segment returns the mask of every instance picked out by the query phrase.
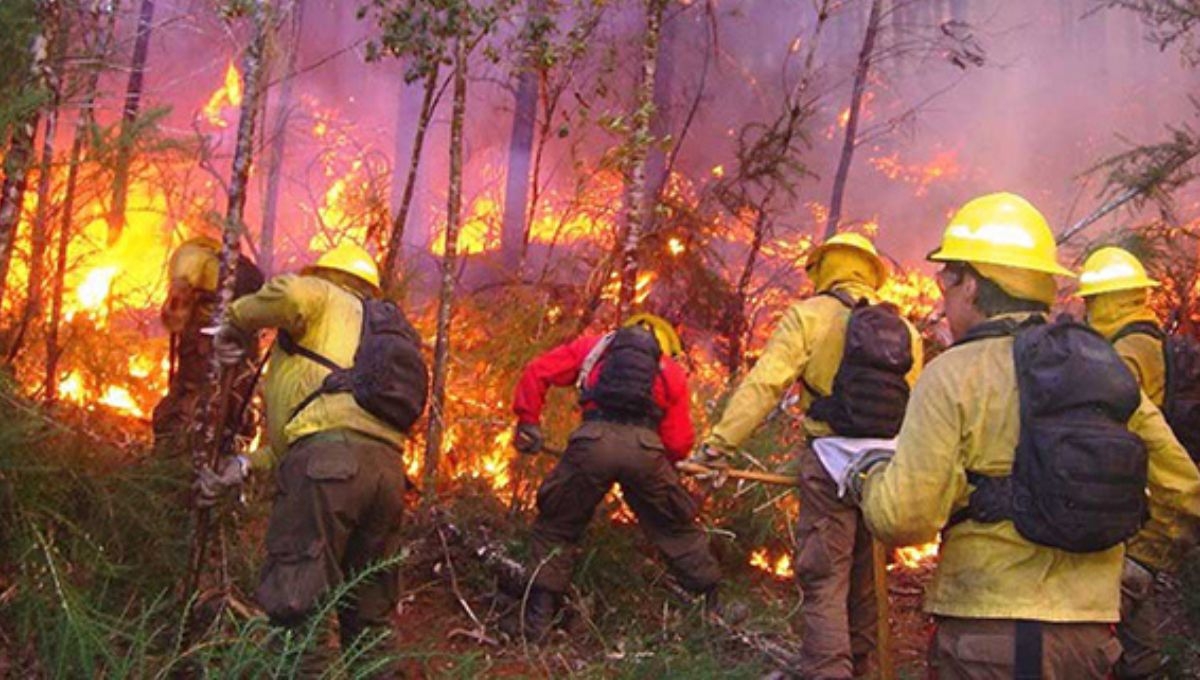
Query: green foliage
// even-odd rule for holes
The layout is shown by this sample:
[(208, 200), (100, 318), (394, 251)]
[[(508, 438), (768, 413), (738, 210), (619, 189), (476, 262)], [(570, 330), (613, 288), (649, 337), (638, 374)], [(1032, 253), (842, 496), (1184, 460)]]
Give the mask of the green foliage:
[(1178, 45), (1182, 55), (1188, 62), (1194, 65), (1200, 63), (1200, 45), (1197, 41), (1195, 30), (1200, 24), (1200, 3), (1195, 0), (1099, 0), (1101, 7), (1124, 9), (1137, 13), (1147, 29), (1149, 39), (1164, 50), (1174, 45)]
[(0, 3), (0, 61), (5, 66), (0, 69), (0, 138), (6, 143), (14, 125), (19, 121), (23, 120), (45, 100), (46, 95), (32, 74), (33, 56), (31, 45), (40, 28), (36, 0), (6, 0)]
[[(368, 4), (360, 7), (357, 14), (359, 19), (371, 17), (379, 29), (379, 36), (367, 44), (367, 59), (373, 61), (389, 56), (406, 60), (405, 81), (411, 83), (426, 77), (440, 66), (452, 64), (454, 42), (460, 37), (468, 41), (472, 48), (494, 30), (500, 18), (505, 16), (513, 0), (499, 0), (487, 3), (473, 3), (468, 0), (373, 0)], [(498, 55), (489, 49), (488, 57), (494, 61), (498, 59)]]

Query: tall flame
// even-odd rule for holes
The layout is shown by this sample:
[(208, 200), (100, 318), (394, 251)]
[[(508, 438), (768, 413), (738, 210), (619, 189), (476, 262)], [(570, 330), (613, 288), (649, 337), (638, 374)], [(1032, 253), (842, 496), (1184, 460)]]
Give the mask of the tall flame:
[(202, 111), (204, 117), (212, 126), (225, 128), (228, 124), (221, 115), (226, 107), (237, 107), (241, 105), (243, 93), (241, 75), (231, 60), (226, 69), (222, 86), (213, 92)]

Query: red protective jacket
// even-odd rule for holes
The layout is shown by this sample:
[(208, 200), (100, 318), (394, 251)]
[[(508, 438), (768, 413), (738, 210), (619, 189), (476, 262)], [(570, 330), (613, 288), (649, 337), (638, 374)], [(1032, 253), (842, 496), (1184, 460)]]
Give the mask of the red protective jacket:
[[(586, 335), (545, 352), (528, 363), (517, 385), (513, 409), (520, 423), (539, 424), (546, 393), (551, 386), (573, 386), (589, 353), (602, 337), (598, 335)], [(663, 356), (660, 363), (660, 372), (653, 386), (652, 397), (664, 414), (658, 429), (669, 459), (674, 462), (686, 457), (694, 445), (695, 433), (691, 417), (686, 373), (680, 365), (670, 357)], [(589, 387), (598, 379), (601, 360), (586, 379)], [(581, 405), (584, 410), (595, 408), (593, 404), (586, 402)]]

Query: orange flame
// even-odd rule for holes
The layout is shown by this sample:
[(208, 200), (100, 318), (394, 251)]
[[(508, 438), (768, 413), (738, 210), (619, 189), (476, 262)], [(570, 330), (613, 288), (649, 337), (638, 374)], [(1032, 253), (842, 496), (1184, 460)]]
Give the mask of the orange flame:
[(772, 560), (767, 549), (763, 548), (752, 551), (750, 558), (749, 564), (754, 567), (759, 569), (778, 578), (785, 579), (793, 578), (794, 574), (791, 564), (791, 554), (785, 553)]
[(940, 545), (937, 541), (917, 546), (908, 546), (895, 549), (894, 553), (895, 563), (888, 568), (897, 566), (910, 570), (919, 568), (928, 563), (938, 555)]

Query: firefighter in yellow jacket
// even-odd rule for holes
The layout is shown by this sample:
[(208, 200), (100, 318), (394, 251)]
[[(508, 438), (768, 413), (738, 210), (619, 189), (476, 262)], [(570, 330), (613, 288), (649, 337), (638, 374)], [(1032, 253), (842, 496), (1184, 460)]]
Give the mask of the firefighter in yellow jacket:
[[(871, 242), (859, 234), (844, 233), (831, 238), (811, 253), (805, 267), (817, 293), (788, 307), (756, 364), (733, 393), (722, 416), (692, 461), (717, 466), (744, 443), (795, 382), (803, 388), (800, 405), (807, 415), (802, 425), (810, 439), (846, 434), (813, 413), (815, 406), (834, 394), (835, 379), (841, 366), (851, 308), (861, 300), (877, 303), (877, 289), (886, 281), (887, 271)], [(798, 519), (795, 574), (804, 593), (803, 620), (803, 657), (800, 672), (803, 677), (846, 678), (865, 672), (875, 641), (877, 611), (873, 588), (872, 544), (857, 509), (841, 501), (835, 481), (810, 449), (799, 451), (801, 475), (800, 501), (802, 509)], [(915, 329), (897, 318), (902, 342), (911, 357), (911, 366), (896, 376), (904, 395), (894, 405), (894, 427), (898, 427), (909, 385), (914, 382), (922, 364), (921, 339)]]
[[(1112, 342), (1118, 354), (1134, 374), (1150, 401), (1162, 408), (1165, 396), (1166, 372), (1162, 328), (1149, 304), (1149, 291), (1160, 284), (1147, 276), (1144, 265), (1132, 254), (1118, 247), (1104, 247), (1091, 254), (1084, 263), (1078, 294), (1086, 300), (1088, 323)], [(1123, 649), (1122, 656), (1115, 669), (1118, 678), (1152, 677), (1161, 672), (1164, 663), (1160, 634), (1161, 619), (1155, 596), (1155, 575), (1162, 571), (1172, 572), (1178, 569), (1183, 553), (1195, 537), (1190, 535), (1182, 540), (1171, 531), (1172, 509), (1150, 497), (1150, 519), (1142, 530), (1128, 542), (1126, 560), (1122, 575), (1121, 623), (1117, 630)]]
[[(957, 344), (930, 363), (913, 390), (893, 458), (863, 459), (846, 478), (874, 536), (894, 544), (932, 541), (941, 532), (940, 563), (925, 596), (925, 609), (934, 616), (938, 628), (930, 649), (930, 663), (940, 678), (1043, 677), (1050, 678), (1104, 678), (1119, 656), (1120, 646), (1110, 627), (1119, 620), (1120, 584), (1124, 547), (1119, 541), (1103, 551), (1072, 552), (1030, 541), (1017, 531), (1014, 521), (967, 518), (948, 527), (953, 514), (958, 519), (987, 478), (1010, 481), (1022, 428), (1013, 335), (989, 336), (978, 331), (993, 323), (1028, 322), (1031, 316), (1046, 313), (1056, 297), (1055, 275), (1071, 275), (1057, 263), (1054, 238), (1042, 215), (1025, 200), (1012, 194), (992, 194), (968, 202), (952, 219), (932, 260), (945, 264), (938, 276), (945, 312)], [(1172, 513), (1164, 530), (1176, 535), (1194, 525), (1200, 514), (1200, 475), (1158, 411), (1127, 375), (1132, 414), (1120, 431), (1140, 438), (1147, 460), (1146, 477), (1150, 494)], [(1129, 478), (1099, 480), (1106, 484), (1129, 484)], [(1145, 488), (1125, 489), (1144, 498)]]
[[(365, 568), (397, 554), (401, 541), (400, 526), (405, 482), (401, 448), (404, 434), (362, 408), (351, 393), (317, 393), (330, 369), (277, 343), (270, 357), (265, 386), (269, 448), (252, 458), (231, 460), (216, 473), (201, 473), (201, 498), (213, 498), (241, 482), (249, 467), (279, 465), (276, 473), (278, 489), (265, 539), (267, 556), (255, 597), (275, 625), (293, 628), (306, 624), (324, 595)], [(258, 293), (234, 302), (213, 343), (220, 359), (227, 364), (241, 357), (250, 334), (266, 327), (288, 334), (293, 344), (319, 354), (341, 367), (353, 365), (364, 322), (362, 299), (379, 295), (379, 276), (374, 262), (363, 248), (343, 241), (300, 274), (273, 277)], [(344, 651), (363, 633), (390, 633), (390, 614), (398, 598), (397, 569), (391, 568), (370, 575), (353, 590), (347, 604), (338, 607), (339, 633)], [(314, 671), (327, 661), (318, 649), (310, 660)]]
[[(165, 455), (182, 456), (189, 454), (186, 442), (200, 400), (206, 396), (212, 353), (212, 340), (201, 331), (211, 323), (215, 305), (221, 243), (211, 238), (201, 236), (187, 239), (173, 252), (168, 263), (168, 294), (160, 312), (161, 321), (171, 335), (171, 373), (167, 393), (153, 410), (152, 423), (156, 450)], [(256, 352), (248, 352), (237, 366), (233, 392), (235, 402), (230, 410), (229, 430), (247, 435), (252, 434), (253, 424), (244, 416), (254, 386), (257, 357)], [(234, 298), (239, 298), (260, 288), (263, 282), (262, 272), (247, 257), (239, 256), (235, 271)]]

